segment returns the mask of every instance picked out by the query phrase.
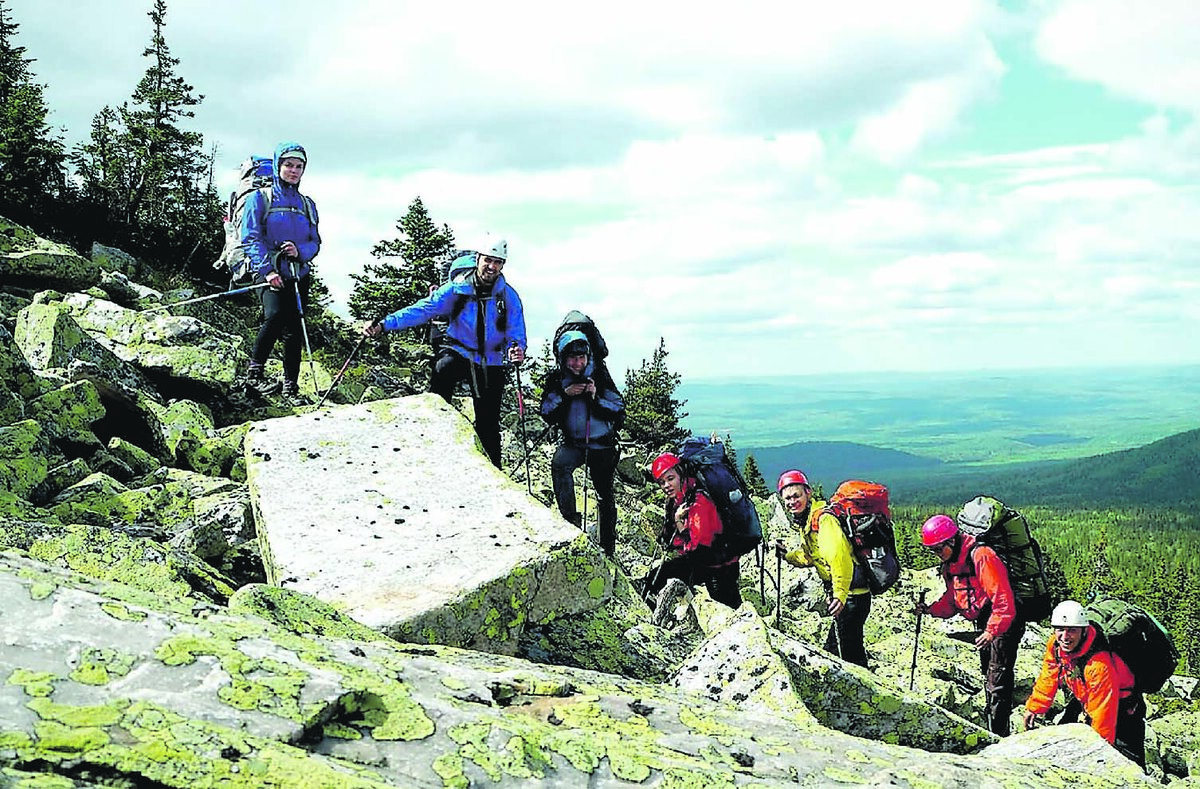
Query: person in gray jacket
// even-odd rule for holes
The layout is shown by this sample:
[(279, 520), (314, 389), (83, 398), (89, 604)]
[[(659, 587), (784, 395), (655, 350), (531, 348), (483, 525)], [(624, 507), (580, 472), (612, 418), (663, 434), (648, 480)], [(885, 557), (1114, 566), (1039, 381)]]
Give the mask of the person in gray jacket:
[(567, 331), (556, 341), (555, 354), (558, 366), (546, 375), (540, 409), (541, 417), (549, 424), (560, 429), (563, 438), (555, 453), (551, 467), (553, 486), (557, 506), (565, 519), (582, 528), (582, 521), (577, 509), (573, 477), (574, 470), (585, 465), (596, 495), (599, 518), (599, 538), (601, 547), (611, 559), (615, 550), (615, 534), (617, 515), (614, 493), (614, 474), (619, 455), (616, 438), (618, 428), (624, 416), (625, 406), (621, 395), (603, 363), (595, 363), (586, 335), (579, 331)]

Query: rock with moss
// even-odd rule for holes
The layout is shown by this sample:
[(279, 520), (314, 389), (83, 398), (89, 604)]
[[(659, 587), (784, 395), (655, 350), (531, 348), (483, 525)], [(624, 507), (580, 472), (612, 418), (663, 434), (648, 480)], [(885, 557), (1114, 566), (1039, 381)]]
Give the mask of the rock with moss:
[(162, 465), (158, 458), (135, 444), (119, 436), (115, 436), (108, 441), (107, 448), (108, 452), (123, 462), (135, 475), (140, 476), (147, 474)]
[(670, 630), (654, 626), (650, 621), (651, 613), (622, 572), (615, 571), (612, 596), (606, 604), (594, 610), (551, 620), (543, 624), (527, 626), (520, 637), (518, 654), (540, 663), (579, 667), (649, 681), (663, 681), (702, 642), (703, 634), (697, 629), (681, 628)]
[(0, 379), (3, 383), (4, 388), (23, 401), (35, 398), (44, 390), (13, 336), (5, 326), (0, 323)]
[(386, 640), (386, 636), (356, 621), (332, 606), (307, 595), (285, 589), (264, 584), (251, 584), (238, 589), (230, 599), (228, 608), (231, 614), (259, 617), (293, 633), (368, 642)]
[(156, 382), (158, 387), (173, 394), (184, 387), (201, 387), (214, 391), (226, 391), (241, 373), (247, 358), (244, 342), (240, 336), (226, 333), (209, 324), (186, 315), (176, 315), (164, 310), (142, 311), (127, 308), (113, 302), (79, 293), (66, 295), (63, 302), (76, 322), (117, 357), (137, 367)]
[(523, 628), (598, 609), (611, 597), (612, 577), (607, 561), (594, 544), (494, 467), (478, 449), (472, 425), (436, 395), (414, 396), (260, 422), (246, 437), (247, 474), (255, 516), (270, 582), (308, 594), (342, 609), (356, 619), (400, 640), (467, 646), (489, 652), (514, 653)]
[(38, 768), (45, 776), (101, 775), (115, 785), (178, 787), (588, 786), (897, 785), (940, 787), (979, 785), (1113, 787), (1132, 785), (1127, 774), (1091, 770), (1082, 762), (1065, 769), (1049, 758), (965, 757), (933, 760), (924, 752), (797, 724), (769, 710), (742, 709), (676, 688), (577, 669), (541, 666), (514, 658), (431, 645), (409, 645), (291, 632), (256, 616), (200, 611), (136, 589), (59, 572), (19, 556), (0, 555), (0, 702), (0, 769)]
[(5, 491), (21, 497), (28, 497), (45, 479), (51, 466), (50, 455), (45, 436), (39, 423), (32, 419), (27, 419), (0, 428), (0, 491)]
[(93, 242), (90, 254), (91, 260), (105, 272), (119, 273), (127, 278), (137, 279), (141, 273), (142, 266), (136, 257), (118, 248), (104, 245), (98, 242)]
[(0, 284), (26, 287), (55, 288), (63, 290), (85, 290), (99, 283), (102, 270), (91, 261), (81, 257), (68, 247), (38, 238), (36, 248), (7, 251), (0, 254)]
[(19, 313), (14, 338), (31, 367), (36, 370), (63, 370), (69, 380), (90, 379), (104, 397), (134, 407), (143, 397), (158, 398), (157, 394), (143, 375), (134, 367), (124, 362), (92, 337), (74, 320), (69, 309), (51, 293), (41, 293), (34, 302)]
[(91, 381), (82, 380), (49, 391), (30, 401), (28, 410), (29, 416), (41, 423), (48, 439), (62, 445), (74, 454), (79, 455), (94, 451), (104, 445), (92, 430), (93, 425), (107, 415), (97, 389)]
[(44, 504), (50, 501), (65, 489), (81, 482), (93, 473), (91, 466), (83, 458), (76, 458), (57, 465), (50, 469), (46, 476), (39, 485), (30, 492), (27, 497), (30, 502)]

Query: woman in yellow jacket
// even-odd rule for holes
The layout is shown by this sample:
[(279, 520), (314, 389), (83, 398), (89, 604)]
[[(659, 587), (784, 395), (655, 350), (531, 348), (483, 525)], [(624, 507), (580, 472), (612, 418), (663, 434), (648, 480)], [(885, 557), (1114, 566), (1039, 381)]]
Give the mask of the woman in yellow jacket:
[(777, 489), (794, 522), (801, 527), (802, 545), (790, 552), (782, 540), (776, 540), (776, 554), (795, 567), (815, 567), (825, 586), (829, 613), (834, 617), (823, 649), (861, 666), (868, 667), (864, 643), (864, 625), (871, 608), (871, 597), (864, 572), (853, 553), (849, 541), (836, 517), (824, 511), (824, 501), (813, 502), (810, 485), (803, 472), (794, 469), (783, 472), (778, 480)]

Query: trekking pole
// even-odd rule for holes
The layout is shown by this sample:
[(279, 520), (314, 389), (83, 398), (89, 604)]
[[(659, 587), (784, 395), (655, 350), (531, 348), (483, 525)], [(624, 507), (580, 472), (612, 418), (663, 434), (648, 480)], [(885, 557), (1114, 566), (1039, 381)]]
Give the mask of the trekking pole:
[(776, 627), (778, 627), (781, 621), (781, 598), (782, 576), (782, 557), (777, 550), (776, 553), (777, 564), (776, 577)]
[(588, 463), (588, 444), (590, 441), (590, 412), (585, 422), (585, 438), (584, 453), (583, 476), (583, 515), (581, 521), (581, 529), (586, 532), (586, 527), (588, 508), (588, 474), (589, 470)]
[(169, 309), (169, 308), (240, 294), (270, 286), (265, 282), (261, 283), (248, 286), (205, 296), (174, 302), (168, 304), (155, 306), (141, 310), (141, 312), (151, 312)]
[(308, 356), (314, 391), (317, 389), (317, 379), (314, 360), (308, 335), (301, 296), (299, 289), (299, 281), (297, 280), (293, 283), (296, 296), (297, 307), (305, 346)]
[(919, 596), (919, 606), (917, 610), (913, 650), (912, 659), (910, 669), (910, 677), (909, 688), (911, 692), (914, 689), (915, 679), (915, 672), (917, 664), (918, 649), (922, 617), (924, 612), (925, 600), (928, 589), (922, 589)]
[(364, 334), (360, 338), (354, 347), (339, 371), (335, 376), (315, 407), (314, 410), (319, 410), (329, 395), (338, 384), (348, 368), (351, 362), (361, 348), (368, 336)]
[[(532, 497), (532, 489), (529, 458), (529, 449), (526, 436), (524, 412), (523, 389), (520, 371), (521, 367), (519, 363), (515, 363), (517, 390), (517, 402), (523, 449), (527, 484), (527, 492)], [(519, 346), (515, 340), (509, 345), (509, 350)]]

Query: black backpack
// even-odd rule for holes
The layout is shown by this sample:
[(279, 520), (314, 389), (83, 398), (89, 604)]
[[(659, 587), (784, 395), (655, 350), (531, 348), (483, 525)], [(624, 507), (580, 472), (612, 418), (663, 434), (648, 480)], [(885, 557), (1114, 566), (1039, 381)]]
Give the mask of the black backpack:
[(587, 315), (577, 310), (571, 310), (566, 314), (556, 330), (551, 347), (556, 356), (559, 341), (563, 334), (569, 331), (579, 331), (585, 335), (595, 362), (598, 366), (608, 355), (608, 348), (594, 321)]
[(1085, 607), (1089, 620), (1100, 632), (1089, 654), (1102, 651), (1111, 651), (1121, 657), (1133, 673), (1136, 687), (1144, 693), (1157, 693), (1176, 669), (1180, 656), (1168, 632), (1149, 612), (1137, 605), (1115, 598), (1100, 598)]
[(956, 519), (957, 524), (963, 532), (975, 537), (977, 545), (983, 545), (993, 549), (1005, 565), (1021, 617), (1028, 622), (1038, 622), (1049, 616), (1054, 605), (1045, 572), (1043, 556), (1040, 546), (1032, 536), (1028, 522), (1024, 515), (992, 497), (979, 496), (964, 504)]
[(750, 497), (748, 487), (726, 452), (724, 443), (694, 435), (683, 442), (676, 453), (682, 462), (685, 475), (694, 477), (700, 487), (714, 503), (722, 524), (721, 546), (728, 557), (740, 556), (754, 550), (762, 540), (762, 530), (758, 514)]

